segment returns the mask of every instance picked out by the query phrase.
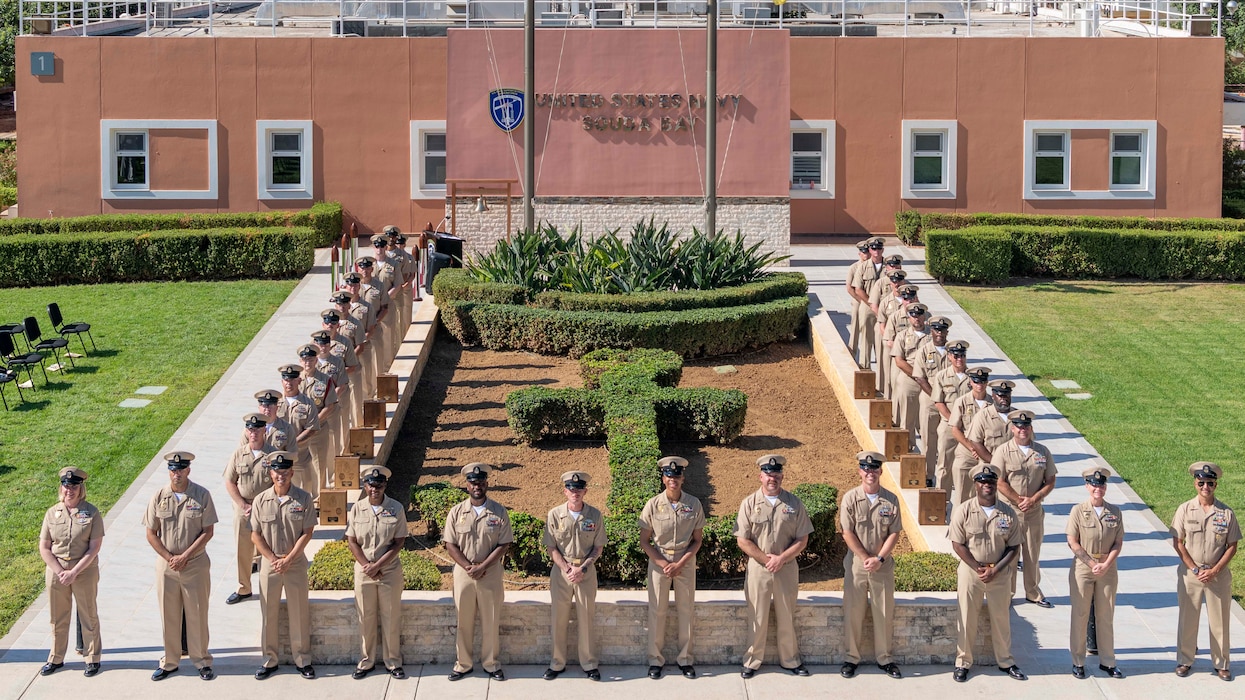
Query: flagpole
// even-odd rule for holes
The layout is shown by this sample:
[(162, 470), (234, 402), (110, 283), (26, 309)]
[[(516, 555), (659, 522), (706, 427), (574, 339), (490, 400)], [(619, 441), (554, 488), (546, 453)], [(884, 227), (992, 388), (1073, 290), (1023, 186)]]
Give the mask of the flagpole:
[(535, 4), (534, 0), (525, 0), (524, 11), (524, 102), (523, 141), (524, 151), (523, 196), (522, 204), (524, 229), (530, 232), (535, 228), (533, 203), (535, 184), (534, 176), (535, 126), (534, 99), (535, 88), (534, 73), (534, 30)]
[(717, 0), (707, 0), (707, 66), (706, 75), (707, 79), (706, 96), (707, 101), (705, 117), (706, 129), (705, 143), (706, 147), (705, 230), (706, 235), (713, 237), (717, 234), (716, 219), (716, 191), (717, 169), (716, 155), (717, 77), (717, 19), (718, 5)]

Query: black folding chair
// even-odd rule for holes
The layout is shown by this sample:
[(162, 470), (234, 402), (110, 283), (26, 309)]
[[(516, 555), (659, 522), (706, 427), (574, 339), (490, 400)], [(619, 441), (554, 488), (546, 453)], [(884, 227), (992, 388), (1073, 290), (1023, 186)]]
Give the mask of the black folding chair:
[[(59, 350), (68, 346), (68, 341), (62, 337), (42, 339), (41, 332), (36, 318), (31, 316), (25, 318), (23, 322), (27, 342), (33, 351), (41, 353), (47, 350), (52, 350), (59, 368), (63, 369), (59, 354)], [(76, 367), (71, 356), (69, 358), (72, 367)]]
[(33, 378), (33, 366), (38, 365), (43, 372), (45, 379), (45, 385), (49, 382), (43, 362), (44, 356), (38, 352), (20, 352), (16, 350), (12, 334), (0, 333), (0, 358), (4, 359), (10, 369), (17, 370), (26, 368), (32, 389), (34, 385)]
[(0, 363), (0, 397), (6, 410), (10, 410), (7, 402), (7, 398), (4, 393), (4, 385), (10, 382), (17, 384), (19, 395), (23, 403), (25, 401), (21, 389), (20, 383), (18, 380), (20, 375), (16, 370), (12, 370)]
[(81, 336), (84, 332), (92, 342), (92, 349), (98, 350), (90, 332), (91, 324), (83, 322), (65, 323), (57, 303), (54, 302), (47, 305), (47, 311), (55, 332), (59, 333), (63, 337), (72, 334), (77, 335), (82, 346), (85, 354), (86, 350), (85, 342), (81, 340)]
[[(20, 323), (13, 323), (11, 324), (0, 324), (0, 334), (6, 334), (15, 338), (19, 338), (25, 343), (24, 332), (24, 326)], [(14, 345), (16, 348), (16, 341)], [(28, 345), (27, 350), (29, 351)]]

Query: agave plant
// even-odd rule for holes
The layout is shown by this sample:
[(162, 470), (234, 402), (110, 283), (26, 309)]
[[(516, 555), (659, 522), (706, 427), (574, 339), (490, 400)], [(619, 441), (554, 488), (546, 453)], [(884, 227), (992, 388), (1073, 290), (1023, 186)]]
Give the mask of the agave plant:
[(764, 268), (790, 258), (761, 251), (761, 242), (747, 247), (743, 235), (738, 230), (733, 238), (722, 235), (707, 236), (694, 227), (693, 235), (679, 246), (679, 278), (675, 283), (681, 289), (711, 289), (741, 285), (758, 280), (765, 276)]
[(565, 239), (551, 224), (543, 223), (533, 231), (527, 230), (519, 231), (509, 240), (499, 240), (491, 251), (470, 257), (464, 265), (476, 280), (522, 285), (533, 292), (545, 291), (560, 278), (560, 267), (568, 251), (579, 247), (580, 235), (578, 227)]

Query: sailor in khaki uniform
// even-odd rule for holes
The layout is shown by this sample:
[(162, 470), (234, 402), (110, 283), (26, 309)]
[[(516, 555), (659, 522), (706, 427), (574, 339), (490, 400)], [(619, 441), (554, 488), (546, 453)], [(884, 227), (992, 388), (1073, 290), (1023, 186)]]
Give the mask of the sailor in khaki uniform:
[(750, 619), (749, 646), (744, 655), (741, 676), (750, 679), (762, 664), (765, 656), (771, 601), (774, 609), (780, 665), (797, 676), (810, 675), (800, 658), (794, 620), (799, 574), (796, 559), (806, 546), (813, 527), (805, 506), (795, 495), (781, 488), (786, 458), (780, 455), (770, 454), (759, 458), (761, 488), (741, 502), (734, 532), (740, 549), (748, 556), (745, 589)]
[[(360, 373), (361, 363), (354, 348), (354, 337), (353, 326), (348, 328), (343, 324), (350, 322), (343, 318), (336, 308), (329, 308), (321, 311), (322, 325), (321, 332), (327, 332), (328, 336), (327, 342), (321, 340), (319, 335), (313, 333), (313, 341), (322, 348), (321, 359), (332, 361), (336, 360), (344, 371), (345, 394), (342, 400), (348, 409), (341, 412), (344, 429), (344, 434), (348, 434), (348, 428), (359, 423), (362, 401), (362, 390)], [(327, 344), (327, 353), (323, 351)]]
[(375, 373), (365, 326), (365, 311), (360, 310), (359, 314), (352, 313), (354, 295), (345, 290), (334, 293), (330, 298), (339, 318), (337, 333), (339, 340), (350, 346), (358, 363), (357, 372), (352, 375), (352, 387), (355, 403), (352, 418), (357, 426), (362, 423), (362, 401), (374, 397), (374, 386), (370, 395), (368, 391), (375, 381)]
[(97, 608), (97, 592), (99, 577), (98, 556), (104, 534), (103, 517), (100, 510), (85, 500), (87, 473), (75, 467), (65, 467), (60, 472), (59, 502), (45, 512), (39, 537), (40, 554), (47, 567), (45, 578), (48, 593), (53, 642), (47, 661), (40, 671), (41, 675), (49, 675), (63, 666), (69, 636), (71, 612), (75, 605), (84, 643), (85, 677), (95, 676), (100, 670), (101, 641)]
[(1232, 575), (1229, 566), (1242, 535), (1239, 523), (1233, 510), (1215, 497), (1216, 489), (1223, 472), (1222, 467), (1210, 462), (1195, 462), (1188, 468), (1198, 491), (1197, 497), (1180, 505), (1173, 518), (1172, 529), (1175, 547), (1181, 559), (1178, 569), (1177, 592), (1179, 607), (1176, 675), (1183, 677), (1189, 675), (1196, 656), (1198, 627), (1203, 599), (1206, 606), (1209, 626), (1211, 659), (1218, 678), (1231, 681), (1230, 660), (1230, 630)]
[(402, 277), (403, 282), (399, 290), (401, 316), (399, 327), (404, 335), (410, 323), (413, 306), (411, 291), (414, 280), (414, 259), (404, 247), (407, 238), (401, 235), (400, 228), (391, 225), (384, 228), (384, 232), (389, 241), (388, 256)]
[(845, 678), (853, 677), (862, 658), (860, 650), (866, 609), (872, 610), (876, 662), (879, 668), (893, 678), (903, 677), (899, 667), (893, 662), (890, 650), (893, 633), (894, 601), (894, 564), (891, 553), (898, 540), (902, 527), (899, 505), (896, 495), (881, 487), (879, 481), (885, 457), (877, 452), (863, 451), (857, 454), (861, 485), (846, 493), (839, 506), (839, 519), (844, 541), (848, 549), (843, 561), (844, 570), (843, 609), (846, 654), (840, 673)]
[[(897, 266), (887, 274), (888, 283), (875, 285), (874, 292), (877, 297), (877, 338), (878, 362), (875, 368), (877, 376), (876, 391), (885, 398), (890, 399), (890, 371), (893, 361), (890, 355), (891, 344), (886, 339), (885, 332), (889, 318), (900, 305), (899, 288), (905, 284), (907, 274)], [(903, 259), (897, 255), (887, 258), (900, 258), (900, 265)]]
[(851, 300), (850, 309), (848, 349), (853, 358), (857, 356), (860, 336), (858, 325), (860, 300), (853, 294), (852, 285), (858, 267), (865, 263), (869, 258), (868, 240), (863, 240), (855, 244), (858, 251), (858, 260), (851, 264), (846, 273), (845, 290)]
[[(257, 412), (265, 420), (266, 424), (263, 436), (265, 444), (275, 451), (285, 451), (293, 448), (293, 443), (297, 436), (292, 427), (284, 418), (278, 417), (278, 405), (281, 401), (282, 393), (276, 390), (267, 389), (254, 394), (257, 401)], [(249, 442), (248, 432), (244, 429), (240, 445), (245, 445)]]
[(386, 368), (392, 363), (405, 332), (400, 326), (402, 316), (400, 291), (404, 281), (394, 261), (388, 255), (388, 238), (383, 235), (377, 235), (372, 238), (375, 260), (373, 281), (387, 298), (390, 308), (383, 321), (386, 326), (386, 343), (382, 350)]
[(970, 473), (980, 461), (967, 434), (978, 412), (994, 408), (994, 400), (990, 397), (988, 386), (990, 369), (980, 366), (969, 369), (967, 373), (970, 380), (969, 392), (960, 396), (952, 403), (949, 424), (950, 434), (955, 443), (951, 465), (952, 505), (957, 505), (975, 496), (975, 491)]
[(476, 611), (479, 611), (482, 631), (481, 664), (492, 680), (504, 681), (505, 677), (498, 659), (501, 607), (504, 601), (503, 569), (505, 556), (514, 537), (507, 509), (487, 497), (489, 465), (481, 463), (469, 463), (460, 470), (467, 481), (469, 498), (456, 505), (449, 511), (442, 538), (448, 553), (454, 561), (453, 592), (457, 614), (456, 661), (448, 680), (457, 681), (470, 673), (474, 664), (472, 656)]
[(389, 329), (389, 316), (394, 313), (391, 307), (391, 300), (384, 283), (376, 275), (378, 264), (377, 259), (368, 255), (356, 259), (356, 267), (362, 278), (359, 289), (359, 296), (371, 306), (373, 315), (370, 324), (374, 330), (371, 337), (378, 372), (387, 372), (392, 358), (387, 355), (393, 333)]
[(259, 581), (262, 610), (261, 647), (265, 661), (255, 673), (255, 679), (263, 680), (278, 669), (279, 612), (283, 589), (288, 613), (290, 647), (296, 668), (304, 678), (315, 678), (315, 671), (311, 664), (310, 615), (308, 601), (308, 561), (303, 551), (312, 538), (316, 522), (316, 512), (310, 494), (293, 484), (294, 455), (288, 452), (274, 452), (265, 459), (274, 485), (256, 497), (252, 505), (250, 522), (253, 541), (262, 558)]
[(313, 499), (318, 496), (319, 486), (316, 472), (313, 467), (312, 452), (313, 441), (321, 431), (318, 407), (301, 391), (303, 370), (300, 364), (286, 364), (278, 368), (281, 376), (283, 397), (277, 408), (277, 415), (291, 425), (292, 435), (286, 451), (297, 453), (294, 459), (296, 466), (294, 481), (295, 485), (313, 495)]
[(553, 680), (566, 669), (567, 635), (572, 601), (576, 610), (578, 633), (578, 660), (588, 679), (600, 681), (599, 658), (595, 630), (595, 600), (597, 589), (596, 563), (606, 543), (606, 535), (601, 513), (598, 509), (584, 503), (588, 480), (586, 472), (570, 471), (561, 475), (567, 502), (548, 511), (542, 543), (554, 561), (550, 578), (552, 638), (552, 660), (544, 675), (545, 680)]
[(153, 681), (162, 680), (177, 671), (183, 647), (181, 637), (184, 622), (186, 652), (203, 680), (215, 678), (209, 648), (208, 611), (210, 588), (210, 561), (206, 551), (207, 542), (213, 537), (217, 514), (210, 492), (205, 488), (190, 481), (191, 463), (195, 458), (190, 452), (176, 451), (165, 455), (170, 483), (152, 496), (143, 518), (147, 541), (158, 556), (156, 564), (156, 594), (161, 603), (164, 654), (157, 669), (152, 676)]
[(366, 469), (361, 478), (365, 497), (355, 502), (349, 514), (346, 532), (347, 543), (355, 561), (354, 574), (355, 601), (360, 623), (362, 655), (352, 675), (353, 679), (362, 679), (374, 669), (377, 659), (383, 654), (383, 663), (392, 678), (405, 679), (400, 643), (404, 579), (400, 556), (407, 534), (407, 523), (402, 505), (385, 493), (392, 471), (380, 464)]
[[(334, 475), (333, 462), (336, 455), (344, 454), (349, 437), (349, 431), (352, 424), (354, 393), (352, 389), (352, 380), (345, 363), (346, 359), (344, 355), (334, 355), (334, 348), (342, 345), (332, 340), (332, 332), (322, 329), (311, 334), (312, 343), (316, 346), (319, 352), (316, 369), (331, 379), (336, 393), (337, 407), (330, 422), (332, 441), (329, 452), (326, 457), (325, 472), (321, 487), (328, 488), (337, 486), (331, 481)], [(334, 310), (332, 318), (337, 318)]]
[(1069, 572), (1069, 588), (1071, 607), (1070, 646), (1074, 678), (1085, 679), (1086, 633), (1091, 607), (1094, 611), (1099, 668), (1113, 678), (1124, 678), (1116, 666), (1113, 625), (1118, 578), (1117, 561), (1124, 539), (1124, 527), (1121, 510), (1104, 499), (1110, 472), (1103, 467), (1092, 467), (1082, 472), (1090, 498), (1073, 508), (1069, 514), (1066, 530), (1067, 541), (1075, 561)]
[(950, 492), (952, 485), (951, 470), (956, 442), (950, 426), (952, 406), (960, 396), (970, 392), (972, 382), (967, 372), (967, 351), (970, 346), (967, 341), (958, 340), (945, 343), (948, 365), (930, 378), (931, 392), (929, 399), (933, 409), (939, 417), (936, 433), (937, 454), (934, 479), (936, 487)]
[(340, 405), (335, 380), (319, 367), (319, 348), (313, 344), (306, 344), (299, 347), (297, 351), (302, 374), (299, 390), (317, 410), (317, 421), (320, 428), (311, 438), (308, 444), (308, 450), (311, 460), (311, 471), (313, 475), (309, 483), (315, 488), (300, 487), (312, 494), (313, 500), (318, 500), (320, 488), (330, 486), (333, 467), (333, 456), (339, 454), (338, 447), (342, 444), (337, 417)]
[[(909, 327), (907, 311), (909, 306), (919, 303), (917, 286), (906, 282), (899, 287), (897, 301), (887, 316), (882, 339), (889, 359), (887, 397), (893, 404), (895, 397), (896, 376), (899, 374), (893, 353), (895, 341), (898, 335)], [(929, 315), (927, 310), (923, 316), (928, 322)]]
[(706, 521), (700, 500), (682, 490), (687, 459), (671, 455), (657, 461), (665, 490), (646, 502), (638, 519), (641, 546), (649, 558), (647, 587), (648, 593), (648, 674), (650, 678), (660, 678), (665, 659), (662, 649), (666, 633), (666, 613), (669, 606), (669, 594), (673, 586), (678, 628), (678, 652), (676, 660), (682, 674), (689, 678), (696, 678), (693, 653), (696, 577), (696, 557), (703, 541), (703, 531)]
[(1011, 398), (1014, 382), (1007, 380), (993, 380), (988, 383), (994, 408), (985, 408), (977, 412), (974, 416), (965, 433), (974, 457), (980, 462), (989, 463), (992, 459), (993, 451), (1010, 440), (1012, 436), (1011, 425), (1007, 417), (1011, 412)]
[[(1002, 477), (998, 486), (999, 497), (1016, 511), (1020, 530), (1022, 534), (1021, 559), (1023, 566), (1024, 593), (1027, 601), (1043, 608), (1054, 607), (1041, 592), (1040, 550), (1044, 535), (1044, 509), (1041, 501), (1054, 489), (1056, 477), (1055, 462), (1048, 448), (1033, 440), (1033, 412), (1018, 409), (1007, 414), (1013, 438), (993, 450), (991, 463), (999, 469)], [(1014, 594), (1016, 584), (1014, 578), (1010, 586)]]
[(877, 339), (877, 304), (871, 300), (873, 288), (881, 286), (885, 283), (883, 258), (884, 240), (879, 237), (869, 239), (869, 258), (855, 265), (853, 275), (850, 279), (848, 291), (858, 303), (856, 318), (858, 351), (855, 358), (859, 367), (869, 369), (875, 354), (875, 347)]
[[(363, 378), (363, 399), (374, 398), (376, 391), (376, 376), (378, 372), (375, 350), (375, 344), (372, 340), (375, 324), (375, 311), (371, 305), (362, 298), (361, 276), (358, 272), (350, 271), (343, 278), (343, 288), (333, 299), (339, 311), (345, 311), (357, 325), (355, 348), (362, 366)], [(349, 299), (344, 301), (340, 298), (343, 292), (350, 295)]]
[(924, 304), (914, 303), (907, 306), (904, 312), (908, 320), (908, 327), (896, 334), (891, 351), (896, 371), (893, 375), (892, 400), (894, 410), (895, 424), (908, 431), (910, 445), (915, 447), (917, 431), (919, 426), (919, 397), (922, 389), (914, 377), (915, 365), (919, 362), (920, 348), (929, 336), (926, 323), (927, 309)]
[(942, 417), (932, 399), (934, 377), (951, 365), (951, 355), (947, 348), (947, 333), (953, 322), (944, 316), (935, 316), (928, 321), (929, 336), (919, 347), (916, 354), (916, 361), (912, 366), (912, 377), (919, 387), (917, 423), (925, 459), (927, 486), (932, 487), (936, 484), (936, 470), (938, 458), (938, 435)]
[(252, 413), (244, 416), (243, 421), (247, 443), (235, 450), (224, 471), (225, 488), (234, 506), (235, 515), (234, 528), (236, 547), (237, 589), (226, 598), (226, 604), (232, 605), (250, 598), (252, 594), (251, 578), (257, 554), (251, 538), (250, 519), (252, 504), (254, 498), (273, 485), (267, 468), (264, 463), (265, 457), (275, 451), (265, 438), (268, 426), (264, 414)]
[(992, 642), (997, 666), (1015, 680), (1024, 680), (1028, 677), (1015, 665), (1011, 652), (1009, 583), (1021, 537), (1014, 509), (996, 499), (996, 490), (999, 474), (998, 469), (990, 464), (980, 464), (972, 471), (977, 496), (953, 508), (948, 530), (953, 549), (961, 561), (957, 570), (957, 585), (959, 614), (957, 624), (957, 656), (952, 678), (957, 682), (966, 682), (973, 660), (973, 651), (983, 597), (990, 617)]

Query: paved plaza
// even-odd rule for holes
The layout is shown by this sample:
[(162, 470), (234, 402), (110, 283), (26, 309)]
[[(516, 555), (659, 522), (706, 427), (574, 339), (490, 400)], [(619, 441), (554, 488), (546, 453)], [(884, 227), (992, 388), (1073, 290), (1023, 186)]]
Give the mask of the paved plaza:
[[(920, 698), (1007, 693), (1008, 698), (1239, 696), (1242, 688), (1211, 676), (1205, 619), (1200, 626), (1200, 656), (1190, 679), (1174, 676), (1176, 628), (1176, 558), (1164, 525), (1118, 477), (1109, 486), (1106, 500), (1122, 506), (1126, 529), (1115, 621), (1118, 663), (1128, 678), (1112, 681), (1097, 671), (1095, 656), (1088, 659), (1091, 679), (1077, 681), (1069, 674), (1067, 574), (1071, 558), (1063, 533), (1069, 509), (1086, 498), (1080, 471), (1104, 461), (983, 332), (923, 270), (921, 249), (909, 249), (890, 239), (886, 253), (899, 252), (931, 313), (953, 319), (950, 338), (970, 341), (970, 366), (984, 364), (993, 370), (991, 377), (1016, 380), (1014, 406), (1035, 412), (1035, 437), (1051, 449), (1059, 468), (1056, 489), (1046, 500), (1046, 537), (1043, 552), (1043, 591), (1056, 606), (1052, 611), (1021, 604), (1012, 609), (1013, 649), (1018, 665), (1031, 676), (1026, 683), (1013, 682), (991, 667), (975, 667), (966, 686), (951, 682), (951, 666), (904, 666), (905, 679), (894, 681), (867, 664), (852, 681), (839, 678), (836, 666), (812, 667), (812, 679), (796, 678), (768, 665), (750, 681), (741, 680), (737, 667), (700, 667), (701, 677), (693, 681), (674, 675), (652, 682), (642, 666), (603, 666), (603, 683), (595, 684), (578, 674), (575, 665), (557, 682), (541, 681), (542, 666), (508, 666), (506, 682), (489, 681), (481, 672), (454, 684), (446, 679), (450, 667), (407, 662), (408, 679), (397, 682), (378, 672), (361, 681), (351, 680), (349, 666), (317, 666), (317, 680), (302, 680), (289, 665), (261, 684), (251, 677), (260, 660), (258, 599), (230, 607), (222, 601), (233, 589), (232, 508), (224, 494), (221, 470), (239, 440), (241, 416), (254, 408), (253, 392), (278, 385), (276, 367), (288, 361), (318, 323), (329, 293), (327, 251), (320, 251), (319, 265), (304, 279), (106, 517), (99, 598), (104, 653), (99, 677), (83, 678), (81, 660), (71, 652), (65, 668), (48, 678), (37, 675), (51, 642), (46, 594), (40, 597), (0, 643), (0, 698), (90, 697), (105, 700), (155, 694), (192, 698), (297, 696), (301, 698), (542, 698), (551, 694), (583, 694), (602, 698), (749, 698), (782, 696), (837, 697), (849, 692), (868, 698), (897, 693)], [(214, 563), (210, 612), (211, 648), (218, 677), (208, 684), (199, 680), (186, 660), (180, 673), (156, 685), (148, 679), (162, 652), (152, 553), (140, 522), (149, 497), (168, 480), (160, 455), (175, 448), (197, 454), (192, 479), (213, 491), (222, 520), (207, 550)], [(844, 289), (845, 272), (857, 254), (851, 245), (795, 246), (791, 268), (808, 276), (812, 301), (826, 311), (814, 326), (846, 338), (848, 297)], [(1245, 613), (1234, 604), (1233, 655), (1245, 660)], [(317, 529), (317, 543), (339, 538), (341, 529)]]

